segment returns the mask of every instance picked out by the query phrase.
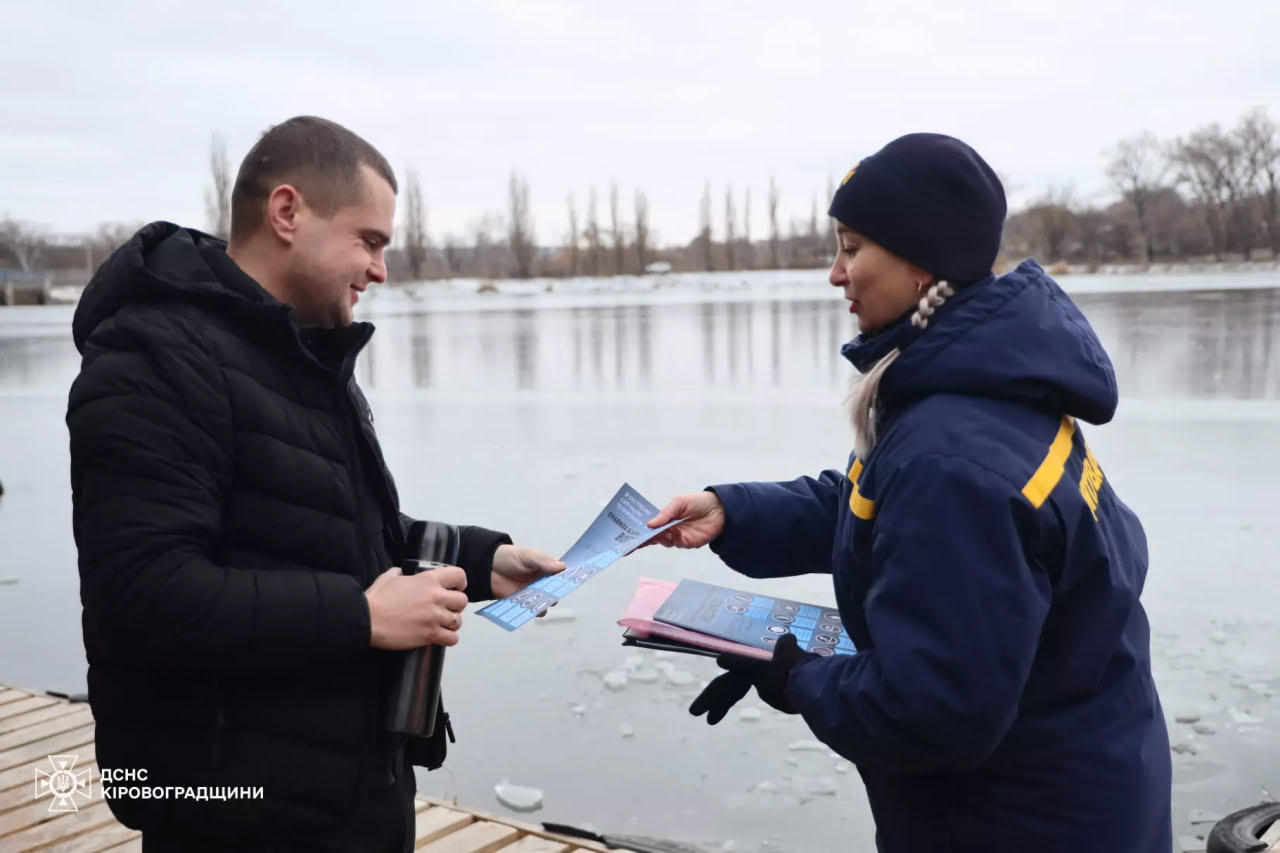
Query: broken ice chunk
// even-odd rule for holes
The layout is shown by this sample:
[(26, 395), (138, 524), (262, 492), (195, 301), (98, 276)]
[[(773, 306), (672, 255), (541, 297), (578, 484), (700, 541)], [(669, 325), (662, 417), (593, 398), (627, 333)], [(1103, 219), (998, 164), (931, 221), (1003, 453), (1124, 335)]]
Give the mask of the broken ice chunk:
[(698, 679), (691, 673), (673, 668), (667, 672), (667, 683), (676, 687), (686, 687), (697, 683)]
[(794, 752), (828, 752), (829, 748), (820, 742), (815, 740), (802, 740), (793, 742), (788, 746), (788, 750)]
[(1234, 723), (1238, 725), (1261, 725), (1264, 721), (1264, 719), (1255, 715), (1248, 711), (1243, 711), (1233, 708), (1228, 711)]
[(829, 777), (818, 777), (807, 780), (804, 785), (804, 790), (808, 793), (817, 796), (834, 796), (838, 791), (835, 781)]
[(642, 667), (628, 673), (629, 679), (638, 683), (647, 684), (651, 684), (657, 682), (661, 676), (657, 669), (644, 668)]
[(505, 779), (495, 787), (495, 793), (500, 803), (514, 811), (523, 812), (533, 812), (543, 807), (543, 792), (539, 789), (514, 785)]

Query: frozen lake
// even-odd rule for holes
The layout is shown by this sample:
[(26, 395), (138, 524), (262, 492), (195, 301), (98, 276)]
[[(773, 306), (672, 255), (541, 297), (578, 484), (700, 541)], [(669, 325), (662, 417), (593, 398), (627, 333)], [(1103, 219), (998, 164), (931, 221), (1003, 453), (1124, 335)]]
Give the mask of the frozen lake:
[[(620, 293), (580, 284), (504, 286), (505, 293), (476, 297), (464, 284), (378, 293), (360, 306), (379, 327), (359, 370), (408, 513), (506, 529), (518, 541), (562, 554), (624, 480), (659, 505), (676, 492), (734, 479), (784, 479), (843, 465), (851, 442), (841, 405), (853, 370), (838, 354), (854, 323), (820, 273), (789, 272), (640, 284)], [(1111, 482), (1147, 525), (1152, 563), (1144, 600), (1153, 622), (1157, 677), (1175, 745), (1175, 835), (1189, 835), (1192, 809), (1224, 813), (1280, 791), (1280, 578), (1274, 554), (1280, 553), (1280, 272), (1231, 275), (1063, 278), (1115, 361), (1123, 399), (1116, 423), (1086, 433)], [(713, 729), (684, 710), (715, 666), (685, 659), (627, 661), (615, 622), (640, 574), (674, 580), (685, 577), (763, 589), (793, 598), (832, 601), (827, 577), (763, 583), (736, 577), (709, 554), (646, 549), (613, 567), (561, 604), (577, 618), (507, 633), (472, 616), (447, 664), (445, 689), (459, 736), (445, 770), (419, 777), (420, 790), (500, 812), (492, 787), (505, 779), (546, 792), (540, 819), (591, 825), (601, 831), (647, 833), (717, 846), (732, 839), (736, 850), (872, 849), (870, 819), (856, 771), (841, 773), (827, 752), (788, 749), (809, 736), (803, 725), (765, 709), (758, 722), (731, 717)], [(38, 689), (84, 689), (75, 552), (71, 537), (64, 397), (79, 364), (69, 333), (71, 308), (0, 309), (0, 576), (19, 580), (0, 587), (0, 680)], [(618, 691), (605, 689), (603, 674), (630, 666), (647, 672)], [(834, 783), (835, 796), (816, 794), (826, 776)], [(1200, 731), (1173, 719), (1196, 715)]]

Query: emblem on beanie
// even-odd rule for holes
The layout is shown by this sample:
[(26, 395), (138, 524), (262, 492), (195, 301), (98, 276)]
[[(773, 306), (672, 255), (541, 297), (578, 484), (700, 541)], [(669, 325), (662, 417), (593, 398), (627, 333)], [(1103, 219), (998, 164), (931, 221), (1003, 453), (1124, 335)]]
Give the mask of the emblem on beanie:
[(860, 164), (860, 160), (859, 163), (854, 165), (846, 174), (842, 180), (840, 186), (844, 186), (850, 179), (854, 174)]

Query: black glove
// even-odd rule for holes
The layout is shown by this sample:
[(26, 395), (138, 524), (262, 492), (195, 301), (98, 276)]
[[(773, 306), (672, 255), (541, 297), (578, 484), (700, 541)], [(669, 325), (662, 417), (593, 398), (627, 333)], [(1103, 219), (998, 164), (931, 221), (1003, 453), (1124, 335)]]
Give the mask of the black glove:
[(770, 660), (764, 661), (733, 654), (722, 654), (717, 657), (717, 664), (728, 672), (713, 680), (695, 699), (688, 710), (693, 716), (700, 716), (706, 712), (708, 725), (715, 725), (725, 717), (730, 709), (748, 693), (753, 685), (762, 700), (777, 710), (789, 714), (798, 713), (787, 694), (786, 687), (792, 669), (804, 659), (819, 657), (800, 650), (795, 636), (789, 633), (781, 637)]

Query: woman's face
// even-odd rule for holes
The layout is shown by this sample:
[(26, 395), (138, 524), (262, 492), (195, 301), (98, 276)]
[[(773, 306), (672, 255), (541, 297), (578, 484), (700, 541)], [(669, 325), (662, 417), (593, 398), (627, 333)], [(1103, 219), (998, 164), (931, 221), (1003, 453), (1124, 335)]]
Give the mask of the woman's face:
[(933, 282), (928, 273), (840, 223), (836, 223), (837, 254), (829, 275), (830, 284), (843, 289), (845, 297), (850, 303), (849, 312), (857, 314), (860, 333), (870, 333), (891, 324), (917, 305), (926, 288)]

